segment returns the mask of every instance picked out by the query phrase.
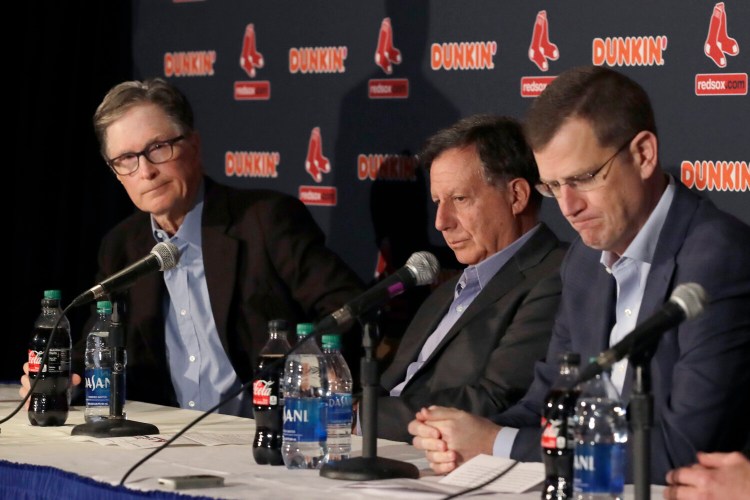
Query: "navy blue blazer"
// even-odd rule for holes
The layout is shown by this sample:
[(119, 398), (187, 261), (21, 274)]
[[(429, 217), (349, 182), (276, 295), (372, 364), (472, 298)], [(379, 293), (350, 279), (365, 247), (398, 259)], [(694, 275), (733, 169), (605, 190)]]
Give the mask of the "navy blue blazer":
[[(653, 427), (651, 431), (651, 483), (662, 484), (669, 469), (694, 463), (697, 451), (741, 450), (750, 435), (748, 389), (750, 385), (750, 227), (679, 184), (658, 241), (638, 318), (639, 323), (653, 315), (669, 298), (674, 288), (680, 283), (697, 282), (706, 289), (711, 301), (702, 314), (666, 332), (661, 338), (650, 365), (654, 411)], [(579, 353), (584, 361), (608, 348), (610, 314), (614, 309), (614, 280), (599, 263), (601, 252), (588, 248), (578, 238), (572, 245), (561, 268), (563, 287), (561, 303), (546, 359), (535, 366), (535, 381), (519, 404), (492, 418), (497, 424), (519, 428), (511, 453), (512, 458), (524, 461), (541, 461), (540, 435), (540, 414), (544, 397), (557, 372), (556, 361), (560, 352), (571, 350)], [(628, 403), (632, 392), (633, 372), (630, 363), (623, 390), (623, 402)], [(632, 455), (629, 450), (629, 477), (632, 478)]]

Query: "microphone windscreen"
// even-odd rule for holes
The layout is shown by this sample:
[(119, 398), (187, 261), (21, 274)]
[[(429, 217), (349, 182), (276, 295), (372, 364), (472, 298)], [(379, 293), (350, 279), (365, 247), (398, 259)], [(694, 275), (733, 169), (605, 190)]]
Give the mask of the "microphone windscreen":
[(677, 286), (674, 290), (669, 300), (677, 304), (683, 311), (687, 319), (691, 319), (702, 313), (705, 305), (708, 301), (708, 294), (702, 286), (696, 283), (684, 283)]
[(419, 286), (434, 283), (436, 280), (440, 271), (440, 265), (437, 259), (432, 253), (425, 251), (420, 251), (412, 254), (407, 261), (405, 266), (410, 268), (415, 277), (416, 285)]
[(159, 270), (162, 271), (168, 270), (176, 267), (179, 257), (179, 250), (172, 242), (160, 242), (154, 246), (150, 253), (156, 256), (160, 265)]

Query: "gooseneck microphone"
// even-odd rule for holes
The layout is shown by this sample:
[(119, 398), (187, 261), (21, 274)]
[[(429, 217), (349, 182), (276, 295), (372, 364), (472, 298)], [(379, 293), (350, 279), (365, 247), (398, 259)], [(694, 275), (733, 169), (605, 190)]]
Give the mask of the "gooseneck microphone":
[(148, 255), (109, 277), (72, 300), (71, 306), (81, 305), (113, 292), (122, 290), (132, 285), (138, 278), (156, 271), (164, 271), (175, 267), (179, 259), (179, 250), (172, 242), (161, 242), (156, 244)]
[(590, 379), (603, 371), (610, 369), (613, 364), (645, 347), (650, 345), (664, 333), (685, 320), (693, 318), (702, 313), (708, 300), (708, 295), (702, 286), (696, 283), (685, 283), (677, 286), (668, 300), (661, 309), (641, 324), (619, 342), (609, 349), (603, 352), (579, 374), (578, 382), (582, 382)]
[(353, 323), (355, 319), (377, 307), (412, 287), (434, 283), (440, 271), (440, 266), (436, 257), (431, 252), (421, 251), (412, 254), (403, 267), (339, 309), (330, 314), (317, 323), (315, 328), (316, 332), (334, 333), (347, 330)]

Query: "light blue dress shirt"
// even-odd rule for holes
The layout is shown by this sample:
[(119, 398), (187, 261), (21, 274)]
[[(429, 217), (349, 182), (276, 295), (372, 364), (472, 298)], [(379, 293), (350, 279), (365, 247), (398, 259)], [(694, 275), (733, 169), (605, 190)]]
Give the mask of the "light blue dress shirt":
[[(600, 261), (607, 271), (615, 277), (617, 290), (616, 309), (616, 322), (610, 334), (609, 345), (611, 346), (618, 342), (635, 328), (648, 276), (659, 237), (674, 197), (675, 179), (669, 175), (669, 183), (659, 202), (622, 256), (603, 250)], [(493, 456), (509, 457), (518, 428), (503, 427), (496, 437), (493, 448)], [(627, 368), (627, 357), (612, 366), (611, 380), (620, 394), (622, 392)]]
[[(177, 267), (162, 273), (168, 292), (164, 299), (166, 352), (172, 381), (180, 407), (205, 411), (210, 409), (231, 392), (239, 389), (241, 384), (220, 341), (212, 311), (206, 282), (201, 241), (201, 222), (204, 188), (201, 184), (195, 205), (187, 214), (177, 233), (171, 237), (157, 225), (152, 216), (152, 227), (156, 241), (171, 241), (181, 251)], [(252, 400), (248, 390), (217, 409), (219, 413), (252, 417)]]

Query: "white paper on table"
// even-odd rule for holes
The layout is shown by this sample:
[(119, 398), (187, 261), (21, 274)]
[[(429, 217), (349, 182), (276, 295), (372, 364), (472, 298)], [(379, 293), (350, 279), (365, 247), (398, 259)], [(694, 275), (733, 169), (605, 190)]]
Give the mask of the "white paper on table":
[[(508, 469), (516, 462), (510, 459), (481, 454), (465, 463), (441, 479), (438, 483), (466, 488), (474, 487), (487, 481), (492, 477)], [(483, 487), (483, 489), (496, 492), (515, 493), (522, 493), (536, 486), (544, 481), (545, 473), (543, 463), (528, 462), (526, 463), (518, 463), (508, 472), (491, 483)]]
[[(105, 438), (98, 438), (84, 435), (72, 436), (73, 440), (84, 441), (90, 441), (98, 443), (102, 445), (113, 445), (128, 449), (141, 449), (156, 448), (161, 446), (167, 441), (173, 437), (173, 435), (163, 434), (121, 437)], [(202, 433), (199, 432), (182, 435), (169, 446), (182, 445), (215, 446), (229, 444), (251, 444), (254, 436), (239, 434), (209, 433)]]

